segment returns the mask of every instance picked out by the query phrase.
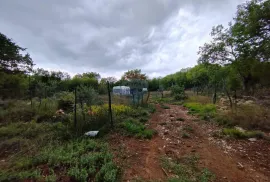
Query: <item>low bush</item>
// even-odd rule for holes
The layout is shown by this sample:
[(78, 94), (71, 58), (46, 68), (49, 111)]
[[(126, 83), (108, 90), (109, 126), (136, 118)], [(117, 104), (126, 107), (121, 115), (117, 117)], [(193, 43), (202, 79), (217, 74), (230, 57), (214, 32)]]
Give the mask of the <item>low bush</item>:
[(175, 85), (171, 87), (171, 93), (175, 100), (182, 100), (186, 99), (185, 90), (183, 86)]

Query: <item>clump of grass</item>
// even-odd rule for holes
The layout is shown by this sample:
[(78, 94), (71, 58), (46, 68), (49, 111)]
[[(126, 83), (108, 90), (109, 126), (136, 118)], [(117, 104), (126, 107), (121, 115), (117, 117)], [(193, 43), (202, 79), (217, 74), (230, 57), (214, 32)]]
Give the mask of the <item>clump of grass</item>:
[(138, 121), (137, 120), (129, 119), (121, 123), (121, 127), (127, 132), (127, 134), (135, 136), (141, 138), (151, 139), (154, 133), (154, 131), (149, 129), (146, 129), (145, 125), (144, 125)]
[(150, 113), (155, 113), (156, 112), (156, 108), (154, 104), (148, 104), (148, 109)]
[(202, 104), (194, 102), (190, 102), (192, 103), (185, 103), (184, 106), (189, 109), (189, 114), (195, 114), (199, 115), (202, 119), (206, 120), (210, 120), (209, 119), (214, 117), (216, 113), (216, 106), (213, 104)]
[(180, 121), (185, 121), (185, 119), (183, 118), (178, 118), (175, 120)]
[(224, 128), (222, 132), (223, 132), (223, 134), (236, 138), (244, 139), (247, 138), (263, 138), (264, 136), (264, 134), (262, 132), (258, 131), (241, 131), (235, 128)]
[(166, 109), (170, 109), (170, 107), (166, 105), (162, 105), (164, 104), (160, 105), (161, 108)]
[(175, 177), (172, 177), (167, 180), (170, 182), (185, 182), (200, 181), (204, 182), (213, 181), (215, 177), (213, 173), (212, 173), (207, 169), (199, 169), (198, 164), (199, 156), (197, 155), (187, 155), (189, 156), (185, 156), (182, 158), (174, 160), (170, 158), (166, 157), (162, 157), (161, 160), (161, 164), (164, 169), (170, 171), (174, 174)]
[(190, 133), (194, 132), (194, 130), (191, 126), (187, 125), (188, 126), (184, 126), (183, 129), (184, 130), (188, 132), (192, 132)]
[(184, 132), (182, 135), (182, 138), (190, 138), (190, 135), (188, 133)]

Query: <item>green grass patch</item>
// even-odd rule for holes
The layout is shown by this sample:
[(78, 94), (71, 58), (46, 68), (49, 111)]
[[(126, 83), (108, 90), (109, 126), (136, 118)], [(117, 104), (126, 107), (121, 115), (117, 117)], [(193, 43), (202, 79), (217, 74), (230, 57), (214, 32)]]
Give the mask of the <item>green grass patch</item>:
[(137, 137), (142, 138), (151, 139), (154, 134), (154, 131), (150, 129), (146, 129), (145, 125), (140, 122), (136, 120), (130, 119), (128, 119), (120, 124), (120, 125), (125, 131), (128, 135), (136, 136)]
[[(104, 181), (113, 182), (117, 181), (119, 173), (119, 169), (113, 162), (113, 157), (109, 150), (108, 145), (100, 140), (84, 139), (78, 139), (67, 143), (62, 145), (55, 145), (49, 146), (45, 148), (39, 153), (33, 156), (25, 157), (15, 161), (12, 167), (12, 170), (5, 171), (1, 174), (0, 181), (14, 181), (27, 179), (36, 180), (55, 181), (56, 175), (55, 177), (54, 170), (60, 169), (66, 169), (61, 171), (62, 175), (68, 176), (72, 179), (78, 181), (98, 181), (102, 182)], [(42, 176), (42, 171), (38, 170), (39, 165), (46, 165), (50, 168), (52, 172), (47, 176)]]
[(189, 114), (196, 114), (200, 116), (202, 118), (200, 119), (208, 120), (209, 120), (209, 119), (214, 117), (216, 113), (216, 106), (213, 104), (202, 104), (194, 102), (190, 102), (192, 103), (185, 103), (184, 106), (189, 109)]
[(190, 138), (190, 135), (188, 133), (184, 132), (182, 135), (182, 138), (187, 138), (185, 139)]
[(209, 182), (213, 181), (215, 178), (214, 174), (212, 173), (207, 169), (200, 169), (198, 166), (199, 155), (189, 155), (183, 157), (179, 159), (174, 160), (170, 158), (166, 157), (162, 157), (161, 160), (161, 164), (164, 169), (168, 171), (169, 171), (175, 175), (175, 177), (170, 177), (167, 182), (194, 182), (196, 181)]
[(263, 138), (264, 136), (264, 134), (262, 132), (258, 131), (241, 131), (235, 128), (224, 128), (222, 132), (223, 132), (224, 135), (227, 135), (234, 138), (238, 138), (242, 139), (249, 138)]

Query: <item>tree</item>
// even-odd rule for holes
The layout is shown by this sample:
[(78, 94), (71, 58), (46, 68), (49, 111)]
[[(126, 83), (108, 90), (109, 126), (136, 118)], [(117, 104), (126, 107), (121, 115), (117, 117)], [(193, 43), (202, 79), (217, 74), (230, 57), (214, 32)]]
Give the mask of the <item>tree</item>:
[(98, 80), (102, 78), (101, 77), (99, 73), (93, 72), (85, 72), (87, 73), (79, 74), (78, 74), (73, 77), (80, 78), (89, 78)]
[(211, 33), (213, 40), (209, 43), (204, 44), (199, 50), (200, 57), (199, 59), (199, 63), (207, 62), (210, 63), (216, 63), (224, 65), (227, 64), (231, 64), (240, 76), (242, 80), (243, 87), (246, 92), (253, 90), (257, 80), (253, 71), (258, 69), (255, 68), (260, 65), (262, 61), (268, 61), (270, 56), (270, 47), (269, 8), (269, 1), (252, 0), (239, 6), (236, 16), (233, 23), (229, 23), (229, 27), (225, 29), (222, 25), (215, 26)]
[(28, 53), (24, 55), (20, 53), (22, 52), (26, 50), (26, 49), (19, 46), (15, 43), (9, 38), (4, 35), (5, 34), (0, 33), (0, 70), (1, 72), (10, 73), (14, 73), (27, 72), (31, 70), (34, 64), (29, 54)]
[(235, 23), (232, 25), (231, 29), (233, 37), (242, 44), (237, 46), (240, 46), (244, 49), (245, 48), (250, 56), (262, 61), (269, 61), (270, 55), (270, 25), (269, 27), (270, 21), (270, 0), (253, 0), (242, 4), (238, 6), (236, 16), (234, 19)]
[(115, 82), (116, 84), (117, 80), (115, 77), (108, 77), (106, 78), (102, 78), (104, 79), (110, 83), (114, 84)]
[(135, 70), (130, 70), (124, 73), (124, 74), (121, 79), (124, 80), (130, 81), (131, 80), (136, 79), (141, 80), (145, 80), (147, 79), (146, 74), (142, 74), (140, 69), (133, 69)]

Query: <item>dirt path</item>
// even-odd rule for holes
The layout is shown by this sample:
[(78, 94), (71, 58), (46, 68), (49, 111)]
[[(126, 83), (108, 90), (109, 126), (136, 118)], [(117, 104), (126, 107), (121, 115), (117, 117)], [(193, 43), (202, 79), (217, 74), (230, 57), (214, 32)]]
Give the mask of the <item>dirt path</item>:
[[(200, 156), (199, 161), (199, 166), (203, 168), (207, 168), (214, 173), (216, 177), (216, 181), (244, 182), (255, 181), (261, 182), (266, 181), (270, 181), (270, 143), (265, 141), (247, 142), (242, 142), (240, 145), (239, 142), (212, 137), (213, 133), (219, 129), (218, 127), (207, 123), (198, 121), (193, 117), (188, 115), (186, 109), (181, 106), (170, 105), (170, 109), (162, 109), (158, 107), (157, 112), (152, 117), (148, 123), (150, 128), (154, 129), (159, 133), (151, 140), (140, 140), (133, 138), (125, 137), (115, 134), (111, 139), (116, 150), (121, 152), (120, 148), (125, 148), (125, 153), (121, 155), (126, 163), (126, 167), (123, 176), (123, 181), (131, 181), (135, 179), (139, 179), (161, 181), (166, 181), (168, 173), (164, 171), (160, 165), (160, 157), (165, 155), (172, 158), (180, 158), (183, 156), (196, 153)], [(190, 138), (182, 138), (182, 134), (185, 129), (189, 129)]]

